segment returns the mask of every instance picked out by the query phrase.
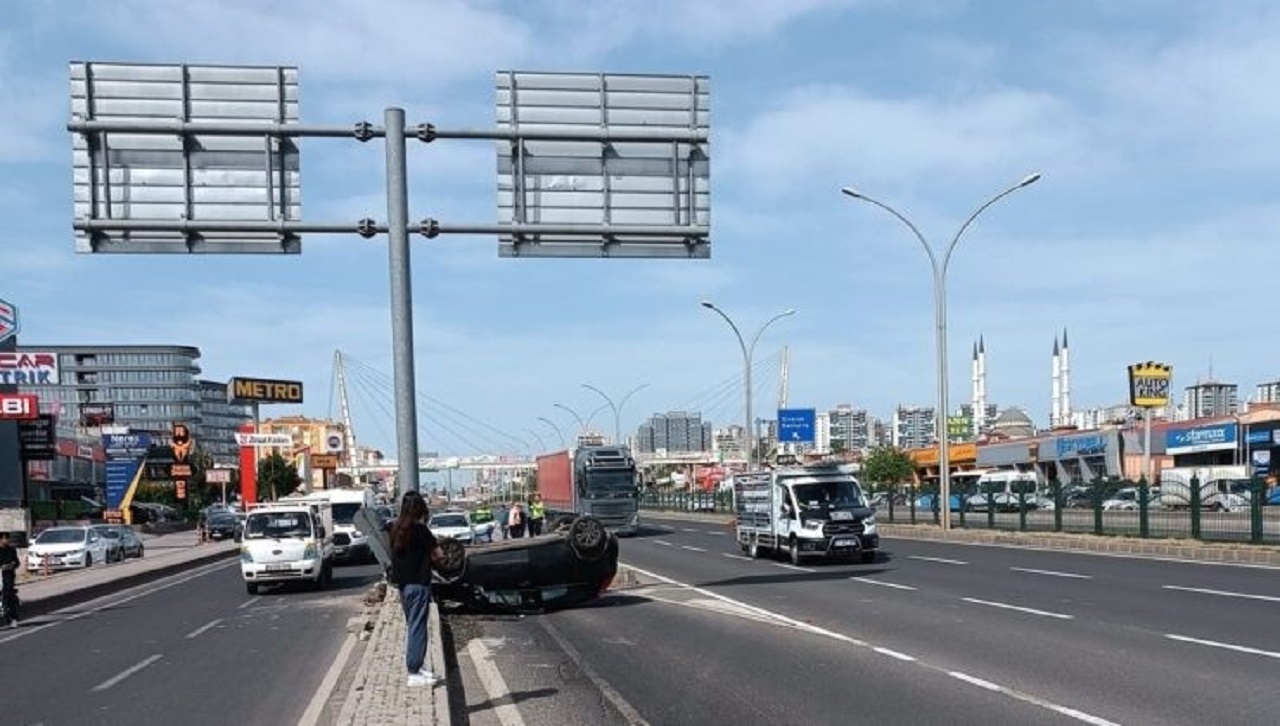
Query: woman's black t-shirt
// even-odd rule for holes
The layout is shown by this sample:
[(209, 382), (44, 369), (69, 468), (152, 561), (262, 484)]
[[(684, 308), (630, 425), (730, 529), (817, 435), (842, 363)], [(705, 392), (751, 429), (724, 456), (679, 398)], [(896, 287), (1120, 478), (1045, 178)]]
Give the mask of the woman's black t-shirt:
[(396, 583), (401, 586), (410, 584), (431, 585), (431, 554), (437, 546), (437, 541), (427, 525), (420, 522), (410, 524), (407, 545), (403, 551), (394, 551), (394, 531), (393, 535), (393, 573)]

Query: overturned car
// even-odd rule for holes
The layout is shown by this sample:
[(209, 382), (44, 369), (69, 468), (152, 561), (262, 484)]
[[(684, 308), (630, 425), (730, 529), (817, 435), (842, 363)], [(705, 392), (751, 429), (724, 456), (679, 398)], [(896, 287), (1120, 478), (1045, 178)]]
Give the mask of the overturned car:
[[(607, 590), (617, 573), (618, 541), (597, 519), (588, 516), (563, 517), (544, 535), (465, 547), (457, 540), (445, 537), (438, 540), (446, 558), (437, 569), (433, 593), (437, 598), (479, 609), (515, 610), (543, 610), (573, 606), (594, 600)], [(375, 553), (385, 569), (390, 565), (390, 550), (386, 531), (370, 528), (379, 534), (373, 542)]]

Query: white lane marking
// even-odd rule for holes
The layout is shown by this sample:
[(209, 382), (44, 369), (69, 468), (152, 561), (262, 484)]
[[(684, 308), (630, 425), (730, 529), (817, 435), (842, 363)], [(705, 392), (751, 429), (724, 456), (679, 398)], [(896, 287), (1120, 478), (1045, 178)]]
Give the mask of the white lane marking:
[(238, 609), (245, 609), (253, 605), (262, 599), (259, 595), (258, 597), (254, 597), (238, 606)]
[(916, 587), (894, 583), (861, 577), (849, 577), (851, 581), (891, 588), (909, 591), (916, 591)]
[[(701, 587), (686, 584), (656, 573), (628, 565), (632, 569), (641, 574), (671, 585), (694, 592), (755, 613), (765, 619), (769, 619), (789, 625), (797, 629), (862, 648), (874, 649), (878, 647), (858, 639), (733, 599)], [(984, 688), (993, 687), (1001, 694), (1013, 699), (1053, 711), (1093, 726), (1120, 726), (1111, 721), (1016, 690), (961, 674), (953, 677), (981, 682)], [(916, 659), (916, 665), (938, 673), (958, 673)]]
[(674, 546), (672, 543), (664, 540), (653, 540), (654, 544), (665, 546)]
[(716, 531), (706, 530), (705, 534), (717, 536), (723, 536), (727, 533), (720, 531)]
[(100, 692), (111, 688), (132, 675), (140, 671), (163, 657), (163, 654), (155, 654), (136, 664), (94, 687), (91, 692)]
[(508, 687), (500, 671), (493, 663), (490, 649), (483, 639), (472, 639), (468, 645), (467, 651), (471, 658), (477, 674), (494, 708), (494, 712), (502, 726), (524, 726), (524, 722), (518, 708), (512, 698)]
[(349, 633), (345, 639), (335, 659), (327, 671), (318, 689), (314, 694), (298, 723), (301, 726), (315, 726), (319, 723), (324, 711), (326, 704), (330, 698), (357, 642), (357, 638), (354, 633)]
[(751, 561), (751, 558), (741, 555), (734, 554), (730, 553), (721, 553), (724, 557), (737, 560)]
[(1009, 567), (1010, 570), (1019, 572), (1064, 578), (1079, 579), (1093, 579), (1094, 576), (1049, 570), (1031, 568)]
[(1275, 652), (1263, 650), (1246, 646), (1207, 640), (1172, 634), (1165, 634), (1165, 637), (1173, 640), (1219, 648), (1247, 654), (1258, 655), (1276, 659), (1280, 659), (1280, 652)]
[(59, 625), (81, 619), (97, 613), (140, 598), (187, 582), (219, 570), (239, 563), (233, 562), (217, 563), (195, 573), (167, 583), (146, 589), (126, 597), (109, 601), (87, 610), (73, 612), (84, 604), (75, 605), (55, 611), (48, 615), (56, 615), (64, 613), (70, 613), (68, 617), (24, 628), (13, 634), (0, 638), (0, 645)]
[(629, 726), (648, 726), (648, 723), (630, 703), (610, 684), (595, 672), (591, 666), (583, 660), (580, 654), (548, 619), (543, 618), (538, 621), (557, 644), (574, 662), (578, 667), (580, 672), (588, 678), (597, 688), (604, 697), (616, 708), (626, 721)]
[(213, 628), (220, 624), (223, 620), (220, 618), (212, 621), (192, 631), (185, 636), (186, 639), (193, 639)]
[(696, 533), (700, 530), (698, 530), (694, 528), (689, 528), (685, 527), (687, 528), (681, 528), (682, 531), (688, 533)]
[(997, 684), (957, 671), (948, 671), (948, 675), (954, 678), (991, 691), (997, 692), (1001, 692), (1001, 687)]
[(961, 599), (967, 602), (1026, 613), (1041, 616), (1067, 620), (1074, 619), (1073, 615), (1051, 612), (999, 602), (983, 600), (966, 597)]
[(686, 545), (681, 545), (681, 548), (686, 550), (700, 552), (706, 552), (706, 549), (701, 547)]
[(1170, 585), (1163, 585), (1163, 589), (1198, 593), (1222, 596), (1265, 601), (1272, 602), (1280, 602), (1280, 597), (1225, 591), (1210, 589)]
[(801, 572), (812, 573), (817, 572), (814, 569), (797, 566), (786, 563), (773, 563), (777, 566), (783, 568)]
[(961, 565), (967, 565), (967, 562), (951, 559), (934, 557), (920, 556), (908, 556), (908, 559), (946, 564)]
[(880, 647), (873, 647), (874, 652), (889, 656), (907, 662), (914, 662), (918, 659), (914, 657), (888, 648)]

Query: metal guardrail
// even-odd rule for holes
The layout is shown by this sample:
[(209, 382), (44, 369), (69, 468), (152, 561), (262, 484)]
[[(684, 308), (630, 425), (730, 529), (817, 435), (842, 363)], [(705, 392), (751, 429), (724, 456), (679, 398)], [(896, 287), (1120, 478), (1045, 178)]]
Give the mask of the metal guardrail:
[[(1024, 492), (1003, 503), (992, 493), (985, 495), (985, 506), (969, 499), (977, 492), (960, 489), (952, 491), (952, 525), (959, 528), (1041, 532), (1058, 532), (1157, 539), (1163, 538), (1273, 545), (1280, 544), (1280, 505), (1266, 504), (1277, 495), (1260, 477), (1249, 481), (1247, 505), (1226, 511), (1203, 505), (1199, 480), (1193, 479), (1188, 489), (1190, 495), (1188, 505), (1175, 508), (1161, 504), (1146, 483), (1114, 479), (1067, 483), (1054, 482), (1042, 495)], [(940, 523), (936, 488), (911, 486), (874, 504), (881, 523)], [(641, 510), (723, 513), (733, 513), (732, 492), (646, 491), (640, 495)], [(1137, 490), (1135, 500), (1119, 509), (1103, 505), (1127, 486)]]

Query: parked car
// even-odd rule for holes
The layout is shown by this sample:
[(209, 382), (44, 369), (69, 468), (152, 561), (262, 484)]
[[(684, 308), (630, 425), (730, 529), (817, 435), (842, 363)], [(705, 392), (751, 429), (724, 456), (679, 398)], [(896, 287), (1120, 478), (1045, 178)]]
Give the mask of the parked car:
[(131, 527), (123, 525), (106, 524), (108, 525), (95, 525), (94, 529), (109, 540), (112, 546), (118, 550), (117, 561), (135, 557), (139, 558), (144, 555), (145, 547), (137, 534)]
[(113, 525), (91, 525), (92, 529), (105, 539), (107, 551), (105, 561), (109, 563), (121, 561), (125, 559), (122, 542), (121, 543), (119, 533), (114, 531)]
[(438, 538), (451, 538), (465, 545), (469, 545), (477, 540), (476, 532), (467, 513), (463, 511), (452, 510), (431, 515), (428, 525), (433, 534)]
[(88, 568), (97, 563), (107, 562), (109, 546), (107, 539), (92, 526), (75, 526), (73, 527), (54, 527), (42, 531), (27, 550), (27, 568), (29, 572), (39, 572), (46, 564), (49, 569)]
[(230, 539), (239, 542), (243, 536), (243, 531), (240, 519), (229, 511), (223, 510), (209, 516), (205, 525), (210, 539), (217, 540), (226, 540)]

